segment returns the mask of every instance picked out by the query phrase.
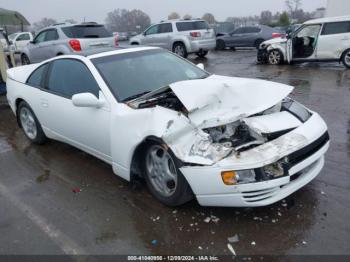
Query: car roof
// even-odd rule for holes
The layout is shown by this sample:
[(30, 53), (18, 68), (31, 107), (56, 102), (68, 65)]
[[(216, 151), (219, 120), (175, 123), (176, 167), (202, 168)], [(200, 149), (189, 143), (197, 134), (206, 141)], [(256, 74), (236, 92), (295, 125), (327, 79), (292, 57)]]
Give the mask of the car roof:
[(100, 48), (89, 51), (79, 53), (78, 55), (84, 56), (90, 59), (92, 59), (107, 56), (119, 54), (129, 53), (141, 51), (152, 50), (158, 49), (161, 50), (161, 48), (155, 47), (138, 46), (136, 47), (127, 47), (107, 48)]
[(350, 21), (350, 17), (349, 15), (347, 16), (330, 17), (325, 18), (315, 19), (307, 21), (303, 24), (317, 24), (324, 23), (335, 22)]

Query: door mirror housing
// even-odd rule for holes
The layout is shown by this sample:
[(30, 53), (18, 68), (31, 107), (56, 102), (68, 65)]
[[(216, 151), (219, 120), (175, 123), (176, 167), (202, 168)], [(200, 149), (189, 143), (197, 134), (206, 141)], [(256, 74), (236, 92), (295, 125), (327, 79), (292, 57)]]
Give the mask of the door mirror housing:
[(197, 63), (197, 67), (203, 70), (205, 70), (204, 64), (203, 63), (199, 63), (198, 65)]
[(86, 107), (99, 108), (103, 106), (104, 105), (104, 101), (99, 99), (94, 95), (91, 93), (80, 93), (72, 96), (72, 102), (74, 106), (79, 107)]

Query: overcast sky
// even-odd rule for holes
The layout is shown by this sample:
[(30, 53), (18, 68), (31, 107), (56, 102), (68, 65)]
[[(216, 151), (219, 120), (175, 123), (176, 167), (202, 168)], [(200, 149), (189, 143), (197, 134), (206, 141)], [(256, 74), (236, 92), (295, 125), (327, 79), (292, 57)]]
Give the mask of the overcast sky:
[[(282, 11), (285, 7), (285, 0), (146, 0), (52, 0), (0, 0), (0, 7), (19, 11), (31, 22), (37, 21), (44, 17), (50, 17), (55, 19), (59, 22), (72, 18), (79, 22), (85, 17), (86, 21), (91, 21), (104, 22), (107, 13), (117, 8), (135, 9), (134, 8), (140, 9), (148, 14), (151, 18), (152, 22), (157, 22), (163, 19), (166, 19), (168, 14), (174, 11), (178, 12), (182, 16), (188, 13), (194, 17), (201, 17), (204, 13), (209, 12), (213, 13), (218, 21), (224, 20), (229, 16), (244, 16), (260, 14), (261, 10)], [(319, 7), (325, 7), (327, 0), (303, 0), (302, 8), (307, 11), (312, 11)]]

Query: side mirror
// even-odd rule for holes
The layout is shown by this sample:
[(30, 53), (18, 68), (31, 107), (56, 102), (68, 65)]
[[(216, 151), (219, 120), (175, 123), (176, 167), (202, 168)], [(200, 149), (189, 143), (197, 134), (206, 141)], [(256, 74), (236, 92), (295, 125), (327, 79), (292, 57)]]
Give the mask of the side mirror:
[(31, 44), (35, 44), (35, 40), (31, 40), (30, 43)]
[(103, 106), (104, 104), (105, 103), (101, 100), (100, 100), (94, 95), (90, 93), (80, 93), (72, 96), (72, 102), (74, 106), (79, 107), (88, 107), (99, 108)]
[(203, 70), (205, 70), (204, 64), (203, 63), (199, 63), (198, 65), (197, 63), (197, 67)]

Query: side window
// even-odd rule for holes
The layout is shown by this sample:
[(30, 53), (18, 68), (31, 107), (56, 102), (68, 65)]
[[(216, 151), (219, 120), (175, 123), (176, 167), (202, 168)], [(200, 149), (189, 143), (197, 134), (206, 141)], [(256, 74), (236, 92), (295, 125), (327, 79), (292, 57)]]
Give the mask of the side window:
[(237, 29), (232, 33), (237, 34), (243, 34), (245, 32), (245, 28), (241, 27), (243, 28), (239, 28)]
[(148, 35), (157, 34), (158, 32), (159, 25), (155, 25), (153, 26), (146, 31), (145, 34), (146, 35)]
[(56, 30), (52, 29), (54, 30), (49, 30), (47, 31), (45, 41), (51, 41), (56, 40), (58, 39), (58, 35)]
[(159, 33), (166, 33), (173, 32), (172, 28), (172, 24), (170, 23), (166, 23), (164, 24), (160, 24), (159, 29)]
[(99, 97), (99, 88), (97, 83), (90, 71), (83, 63), (77, 60), (69, 59), (61, 59), (53, 62), (50, 70), (50, 74), (48, 82), (48, 90), (49, 90), (59, 95), (66, 97), (70, 99), (73, 95), (80, 93), (86, 93), (86, 92), (94, 94), (97, 97)]
[(332, 23), (326, 23), (323, 28), (322, 33), (322, 35), (327, 35), (338, 34), (349, 33), (350, 31), (350, 22), (336, 22)]
[(47, 31), (42, 31), (44, 32), (39, 33), (34, 40), (35, 43), (39, 43), (44, 42), (46, 37)]
[(321, 25), (309, 25), (302, 28), (302, 29), (298, 31), (297, 36), (298, 37), (311, 37), (316, 38), (318, 35), (320, 31)]
[(46, 75), (46, 74), (48, 67), (49, 64), (44, 64), (38, 68), (31, 74), (26, 83), (31, 86), (35, 87), (39, 87), (43, 88), (43, 82)]
[(29, 34), (22, 34), (19, 36), (18, 37), (16, 41), (23, 41), (30, 40), (30, 38)]
[(259, 27), (247, 27), (245, 33), (259, 33), (261, 30)]

